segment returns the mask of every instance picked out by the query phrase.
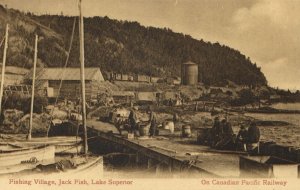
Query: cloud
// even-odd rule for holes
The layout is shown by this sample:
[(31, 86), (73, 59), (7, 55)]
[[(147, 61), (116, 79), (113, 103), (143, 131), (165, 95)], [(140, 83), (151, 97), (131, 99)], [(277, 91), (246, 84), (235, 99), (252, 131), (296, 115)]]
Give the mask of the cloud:
[(291, 69), (293, 68), (291, 64), (287, 58), (278, 58), (280, 59), (273, 60), (265, 63), (264, 67), (262, 69), (264, 73), (268, 76), (269, 76), (269, 85), (274, 86), (272, 87), (277, 87), (289, 89), (299, 89), (299, 80), (295, 80), (295, 76), (300, 76), (300, 70), (298, 69)]
[(262, 69), (271, 85), (276, 86), (281, 86), (284, 88), (296, 88), (300, 89), (300, 83), (295, 82), (300, 80), (300, 73), (296, 70), (300, 70), (300, 66), (299, 62), (300, 58), (299, 49), (300, 51), (300, 23), (298, 18), (300, 18), (300, 1), (292, 0), (261, 0), (247, 8), (243, 7), (235, 11), (231, 19), (231, 25), (228, 30), (233, 36), (229, 36), (228, 44), (232, 44), (254, 60)]

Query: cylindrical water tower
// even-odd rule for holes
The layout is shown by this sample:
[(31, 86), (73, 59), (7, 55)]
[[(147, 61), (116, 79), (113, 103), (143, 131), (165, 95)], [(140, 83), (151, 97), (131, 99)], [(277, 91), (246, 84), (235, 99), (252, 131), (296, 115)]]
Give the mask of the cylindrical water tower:
[(188, 61), (190, 62), (183, 63), (181, 67), (181, 84), (184, 85), (194, 85), (198, 84), (198, 65), (195, 63)]

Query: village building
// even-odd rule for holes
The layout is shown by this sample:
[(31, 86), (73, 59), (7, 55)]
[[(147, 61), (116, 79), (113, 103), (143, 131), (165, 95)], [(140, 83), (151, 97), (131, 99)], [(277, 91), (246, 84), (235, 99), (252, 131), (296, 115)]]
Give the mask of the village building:
[(134, 81), (139, 82), (145, 82), (149, 83), (150, 81), (151, 76), (150, 78), (150, 76), (137, 74), (137, 75), (134, 76)]
[[(4, 82), (4, 86), (13, 85), (21, 85), (23, 83), (24, 77), (27, 73), (28, 75), (29, 70), (25, 68), (13, 66), (6, 66), (5, 69), (5, 75)], [(1, 72), (0, 74), (0, 82), (1, 80)]]
[(112, 94), (112, 96), (116, 104), (117, 103), (121, 104), (124, 103), (130, 103), (130, 101), (134, 102), (135, 100), (135, 93), (131, 91), (113, 91)]
[[(5, 67), (4, 84), (4, 92), (3, 90), (4, 95), (10, 95), (15, 93), (19, 93), (25, 95), (30, 95), (31, 91), (31, 85), (24, 85), (24, 79), (25, 75), (31, 70), (25, 68), (13, 66), (7, 66)], [(1, 73), (0, 74), (0, 83), (2, 79)]]
[[(45, 95), (50, 98), (59, 96), (59, 98), (76, 99), (76, 97), (80, 97), (81, 91), (80, 68), (39, 68), (36, 72), (36, 80), (35, 84), (36, 92), (41, 95)], [(93, 98), (97, 98), (97, 95), (102, 89), (100, 85), (104, 80), (103, 76), (99, 68), (92, 67), (94, 68), (85, 68), (85, 81), (86, 99), (88, 100)], [(32, 81), (32, 74), (33, 70), (31, 70), (25, 78), (30, 85)]]

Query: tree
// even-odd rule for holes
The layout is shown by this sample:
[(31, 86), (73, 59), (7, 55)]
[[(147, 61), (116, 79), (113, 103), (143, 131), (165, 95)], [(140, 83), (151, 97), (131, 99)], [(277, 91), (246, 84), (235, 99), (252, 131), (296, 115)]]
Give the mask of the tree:
[(270, 94), (269, 90), (265, 89), (261, 89), (259, 92), (259, 98), (262, 99), (269, 99), (270, 98)]
[(247, 104), (254, 103), (256, 100), (256, 98), (253, 92), (249, 89), (242, 89), (239, 94), (240, 102), (243, 104)]

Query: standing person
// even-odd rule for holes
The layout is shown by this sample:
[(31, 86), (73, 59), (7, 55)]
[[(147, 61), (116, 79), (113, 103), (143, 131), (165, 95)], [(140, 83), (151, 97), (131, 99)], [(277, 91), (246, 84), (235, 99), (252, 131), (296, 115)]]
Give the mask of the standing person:
[(218, 133), (220, 137), (223, 136), (224, 132), (224, 128), (226, 128), (226, 124), (227, 122), (225, 118), (222, 118), (221, 121), (218, 131)]
[(194, 109), (197, 113), (198, 109), (198, 101), (196, 101), (195, 105), (195, 109)]
[(150, 120), (149, 118), (150, 126), (150, 137), (154, 137), (155, 136), (156, 128), (156, 115), (149, 107)]
[(161, 99), (160, 95), (162, 94), (158, 93), (156, 95), (156, 101), (158, 108), (160, 105), (160, 97)]
[(179, 121), (179, 117), (177, 113), (174, 113), (173, 116), (173, 122), (174, 124)]
[(131, 128), (130, 132), (133, 132), (137, 127), (137, 117), (136, 112), (137, 108), (135, 107), (132, 108), (134, 109), (131, 109), (128, 119), (130, 126), (130, 130)]
[(220, 125), (220, 121), (218, 116), (214, 118), (214, 121), (213, 126), (211, 130), (211, 146), (215, 147), (213, 146), (219, 141), (220, 127), (221, 127)]
[(222, 117), (221, 122), (217, 123), (219, 122), (216, 123), (215, 128), (215, 132), (214, 143), (213, 147), (215, 148), (219, 148), (223, 145), (221, 145), (224, 139), (224, 128), (226, 124), (226, 121), (224, 117), (223, 119)]
[(169, 106), (173, 106), (173, 103), (171, 97), (168, 102)]

